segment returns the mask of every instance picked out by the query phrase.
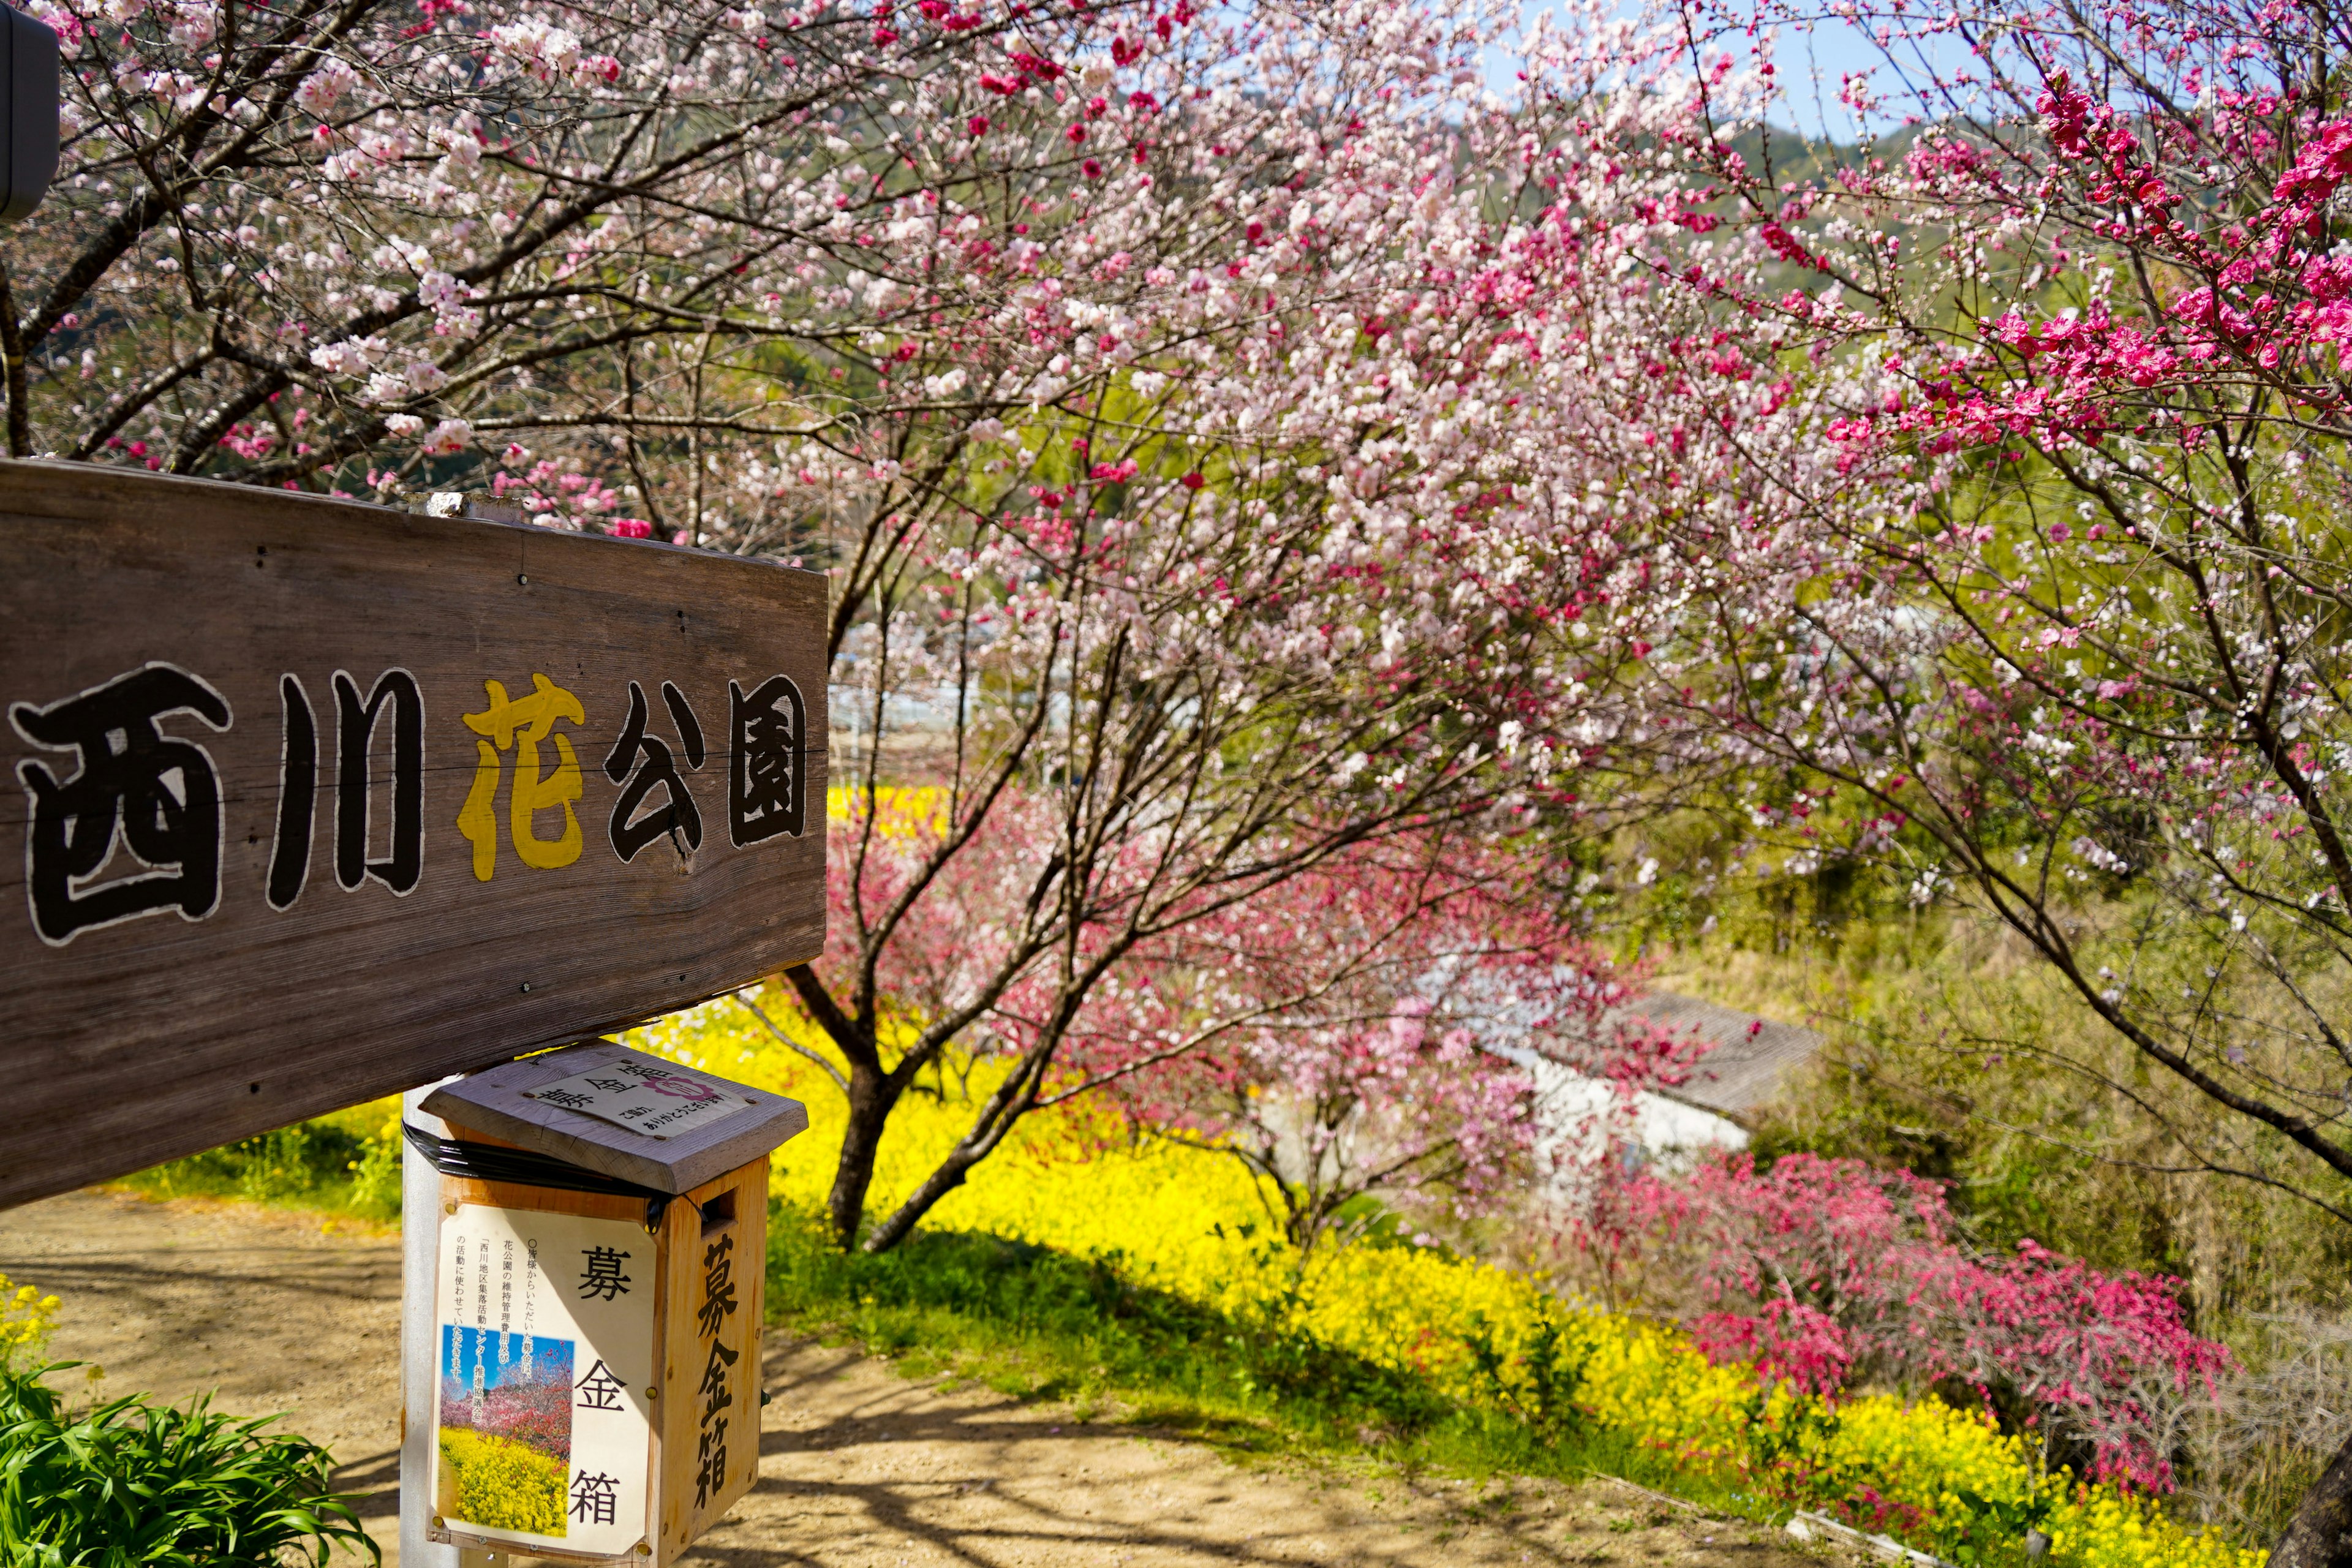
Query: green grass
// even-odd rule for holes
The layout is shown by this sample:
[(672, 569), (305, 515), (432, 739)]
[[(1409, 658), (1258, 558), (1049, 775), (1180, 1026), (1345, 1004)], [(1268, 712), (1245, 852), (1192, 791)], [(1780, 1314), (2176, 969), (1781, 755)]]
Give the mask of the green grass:
[(401, 1157), (399, 1142), (375, 1131), (385, 1118), (377, 1106), (361, 1106), (160, 1164), (123, 1179), (119, 1185), (159, 1200), (192, 1196), (234, 1199), (390, 1224), (400, 1217)]
[(974, 1232), (921, 1231), (882, 1257), (836, 1252), (813, 1218), (780, 1205), (772, 1208), (768, 1272), (771, 1315), (781, 1326), (891, 1359), (908, 1375), (950, 1374), (1021, 1399), (1066, 1402), (1081, 1419), (1118, 1421), (1174, 1432), (1243, 1456), (1369, 1457), (1408, 1472), (1434, 1471), (1478, 1479), (1504, 1473), (1575, 1481), (1601, 1473), (1673, 1493), (1719, 1513), (1766, 1521), (1787, 1511), (1578, 1419), (1570, 1405), (1575, 1371), (1562, 1368), (1545, 1410), (1521, 1414), (1442, 1399), (1422, 1381), (1303, 1337), (1242, 1321), (1123, 1278), (1113, 1264)]

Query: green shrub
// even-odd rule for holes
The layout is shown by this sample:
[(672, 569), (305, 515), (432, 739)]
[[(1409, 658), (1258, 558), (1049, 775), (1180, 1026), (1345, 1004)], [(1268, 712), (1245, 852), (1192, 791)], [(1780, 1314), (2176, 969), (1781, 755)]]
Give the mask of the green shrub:
[(231, 1198), (355, 1215), (380, 1222), (396, 1222), (400, 1212), (402, 1159), (396, 1099), (371, 1102), (168, 1162), (126, 1178), (124, 1184), (158, 1199), (194, 1196)]
[(0, 1562), (11, 1568), (270, 1568), (290, 1560), (322, 1564), (336, 1542), (379, 1558), (348, 1504), (329, 1484), (332, 1462), (326, 1449), (299, 1436), (264, 1433), (275, 1417), (239, 1420), (213, 1412), (202, 1397), (182, 1408), (157, 1406), (140, 1394), (117, 1399), (75, 1413), (46, 1379), (79, 1363), (20, 1366), (0, 1357)]

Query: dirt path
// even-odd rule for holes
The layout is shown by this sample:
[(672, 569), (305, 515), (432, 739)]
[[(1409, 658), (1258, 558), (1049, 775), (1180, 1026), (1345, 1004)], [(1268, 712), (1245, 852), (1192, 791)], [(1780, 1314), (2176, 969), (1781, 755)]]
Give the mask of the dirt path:
[[(988, 1391), (905, 1380), (869, 1357), (774, 1335), (767, 1360), (768, 1406), (759, 1487), (687, 1561), (704, 1568), (1207, 1568), (1207, 1564), (1360, 1563), (1389, 1568), (1480, 1568), (1488, 1564), (1689, 1564), (1696, 1568), (1801, 1568), (1810, 1562), (1782, 1537), (1742, 1523), (1707, 1520), (1597, 1481), (1579, 1488), (1529, 1481), (1480, 1485), (1409, 1479), (1387, 1468), (1300, 1463), (1238, 1468), (1207, 1447), (1116, 1426), (1085, 1425), (1057, 1407), (1017, 1404)], [(102, 1363), (108, 1392), (147, 1391), (171, 1399), (217, 1387), (220, 1407), (243, 1415), (288, 1410), (290, 1426), (331, 1447), (391, 1563), (396, 1506), (398, 1245), (394, 1237), (340, 1234), (316, 1218), (246, 1207), (78, 1194), (0, 1214), (0, 1272), (65, 1298), (54, 1354)]]

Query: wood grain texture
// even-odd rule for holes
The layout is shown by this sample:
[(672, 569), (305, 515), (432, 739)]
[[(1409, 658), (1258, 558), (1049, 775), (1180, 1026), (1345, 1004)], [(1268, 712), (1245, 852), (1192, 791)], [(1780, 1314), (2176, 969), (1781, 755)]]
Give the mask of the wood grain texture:
[[(663, 1227), (662, 1396), (657, 1403), (655, 1568), (667, 1568), (751, 1489), (756, 1480), (760, 1454), (761, 1342), (763, 1319), (769, 1161), (764, 1158), (691, 1192), (687, 1201), (671, 1205)], [(726, 1264), (737, 1310), (719, 1315), (717, 1331), (707, 1333), (698, 1315), (706, 1299), (714, 1253), (730, 1242), (718, 1260)], [(715, 1342), (737, 1358), (723, 1367), (728, 1398), (715, 1415), (702, 1391)], [(719, 1439), (725, 1464), (715, 1466), (710, 1488), (699, 1485), (707, 1436)], [(726, 1218), (704, 1219), (705, 1207), (719, 1198), (726, 1202)]]
[(423, 1102), (425, 1111), (499, 1135), (499, 1140), (657, 1191), (681, 1194), (759, 1159), (808, 1127), (807, 1112), (801, 1102), (698, 1070), (692, 1075), (752, 1102), (751, 1108), (664, 1141), (652, 1138), (600, 1119), (521, 1097), (524, 1092), (609, 1063), (632, 1060), (675, 1070), (674, 1065), (605, 1039), (527, 1058), (439, 1087)]
[[(814, 574), (644, 542), (401, 512), (355, 502), (60, 464), (0, 462), (0, 1010), (8, 1019), (9, 1115), (0, 1122), (0, 1205), (16, 1204), (687, 1005), (819, 954), (824, 942), (824, 580)], [(45, 942), (34, 921), (32, 764), (69, 784), (84, 752), (36, 743), (8, 714), (48, 709), (155, 663), (199, 676), (230, 710), (226, 729), (184, 710), (154, 721), (164, 740), (201, 745), (219, 784), (217, 904), (198, 920), (172, 908)], [(412, 671), (422, 700), (422, 864), (409, 891), (394, 892), (399, 868), (342, 887), (337, 868), (338, 670), (363, 700), (391, 669)], [(556, 769), (562, 736), (580, 769), (579, 858), (541, 869), (521, 862), (510, 816), (520, 744), (499, 747), (490, 879), (476, 877), (477, 843), (459, 825), (482, 766), (481, 739), (464, 719), (488, 711), (486, 680), (525, 698), (537, 674), (576, 699), (583, 718), (552, 722), (540, 773)], [(646, 731), (686, 757), (660, 683), (677, 687), (708, 742), (706, 766), (681, 774), (704, 830), (690, 856), (664, 837), (625, 862), (609, 841), (611, 811), (625, 789), (602, 770), (628, 717), (630, 681), (649, 700)], [(750, 692), (781, 674), (803, 698), (803, 830), (737, 846), (729, 834), (730, 682)], [(317, 771), (307, 881), (282, 910), (269, 898), (283, 814), (285, 676), (296, 676), (315, 715)], [(396, 747), (386, 719), (367, 754), (368, 858), (391, 865)], [(81, 889), (102, 889), (142, 869), (126, 841)], [(560, 840), (565, 818), (560, 807), (526, 816), (530, 837)]]

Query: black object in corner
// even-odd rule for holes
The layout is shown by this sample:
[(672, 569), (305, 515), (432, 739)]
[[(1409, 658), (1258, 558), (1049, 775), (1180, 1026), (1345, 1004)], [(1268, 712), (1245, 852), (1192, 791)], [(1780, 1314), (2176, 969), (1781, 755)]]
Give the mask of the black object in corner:
[(0, 222), (16, 222), (33, 213), (54, 178), (59, 153), (59, 57), (56, 35), (47, 25), (10, 6), (0, 4), (0, 137), (5, 137), (5, 156), (0, 156), (0, 177), (5, 177), (5, 191), (0, 191)]

